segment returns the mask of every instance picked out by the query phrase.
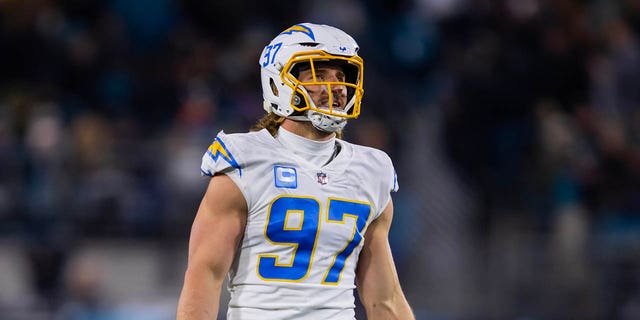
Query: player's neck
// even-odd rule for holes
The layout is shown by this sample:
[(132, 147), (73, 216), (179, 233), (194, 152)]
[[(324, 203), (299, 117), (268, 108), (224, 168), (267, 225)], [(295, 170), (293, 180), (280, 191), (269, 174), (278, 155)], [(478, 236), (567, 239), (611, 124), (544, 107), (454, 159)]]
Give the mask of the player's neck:
[(281, 126), (288, 131), (295, 134), (308, 139), (318, 141), (326, 141), (331, 139), (335, 137), (335, 133), (331, 132), (331, 133), (319, 130), (314, 127), (311, 122), (305, 121), (296, 121), (289, 119), (285, 119)]

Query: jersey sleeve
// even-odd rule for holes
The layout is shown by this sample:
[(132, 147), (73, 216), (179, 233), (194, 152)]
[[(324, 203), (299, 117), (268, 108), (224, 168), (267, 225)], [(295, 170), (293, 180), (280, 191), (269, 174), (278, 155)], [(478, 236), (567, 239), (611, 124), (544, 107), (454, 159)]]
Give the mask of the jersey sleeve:
[(386, 153), (380, 150), (372, 149), (368, 149), (369, 152), (366, 153), (367, 162), (371, 165), (367, 170), (373, 174), (368, 175), (373, 179), (371, 183), (374, 187), (374, 219), (378, 217), (387, 206), (391, 198), (391, 193), (398, 191), (399, 187), (397, 179), (397, 175), (391, 159)]
[(393, 165), (392, 161), (386, 153), (383, 153), (381, 164), (382, 166), (381, 170), (382, 174), (382, 182), (380, 198), (380, 211), (384, 210), (388, 204), (391, 199), (391, 193), (399, 191), (399, 185), (397, 179), (397, 174)]
[(212, 176), (218, 173), (228, 174), (233, 178), (238, 178), (242, 177), (242, 168), (235, 156), (240, 153), (239, 150), (235, 149), (233, 143), (223, 131), (220, 131), (203, 156), (200, 170), (202, 175), (208, 176)]
[(399, 186), (397, 178), (397, 173), (393, 166), (393, 164), (391, 164), (392, 178), (392, 182), (390, 190), (390, 192), (396, 192), (399, 190)]

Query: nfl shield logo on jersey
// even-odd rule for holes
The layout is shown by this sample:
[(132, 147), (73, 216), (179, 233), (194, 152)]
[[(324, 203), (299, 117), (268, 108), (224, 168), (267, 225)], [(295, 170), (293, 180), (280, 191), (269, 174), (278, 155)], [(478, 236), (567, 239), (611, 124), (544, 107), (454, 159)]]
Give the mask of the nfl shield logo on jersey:
[(328, 182), (328, 177), (326, 173), (322, 172), (318, 172), (317, 175), (317, 182), (323, 185), (327, 184)]

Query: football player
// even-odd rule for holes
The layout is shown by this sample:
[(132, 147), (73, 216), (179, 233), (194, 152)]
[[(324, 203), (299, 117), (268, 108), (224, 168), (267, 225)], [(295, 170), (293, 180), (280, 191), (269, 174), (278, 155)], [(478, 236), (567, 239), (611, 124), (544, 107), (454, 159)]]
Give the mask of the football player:
[(337, 28), (325, 25), (302, 23), (284, 30), (265, 47), (260, 57), (262, 87), (266, 116), (248, 133), (226, 134), (221, 130), (203, 156), (201, 172), (211, 178), (193, 224), (190, 238), (188, 264), (178, 308), (178, 319), (216, 319), (224, 276), (229, 275), (230, 301), (227, 310), (227, 319), (355, 319), (354, 289), (357, 289), (369, 319), (414, 319), (413, 314), (400, 286), (388, 241), (393, 212), (391, 193), (399, 189), (391, 159), (382, 151), (341, 140), (340, 134), (348, 120), (359, 116), (363, 91), (363, 60), (358, 54), (359, 47), (352, 37)]

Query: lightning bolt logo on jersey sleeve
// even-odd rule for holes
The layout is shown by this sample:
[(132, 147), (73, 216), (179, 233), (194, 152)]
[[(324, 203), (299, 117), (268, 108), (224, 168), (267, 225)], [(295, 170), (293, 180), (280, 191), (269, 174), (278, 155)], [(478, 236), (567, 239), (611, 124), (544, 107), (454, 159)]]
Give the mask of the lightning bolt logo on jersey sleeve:
[(216, 137), (203, 156), (201, 168), (201, 172), (203, 175), (212, 176), (217, 172), (226, 173), (237, 169), (239, 176), (242, 177), (242, 169), (223, 140), (226, 135), (221, 131)]

